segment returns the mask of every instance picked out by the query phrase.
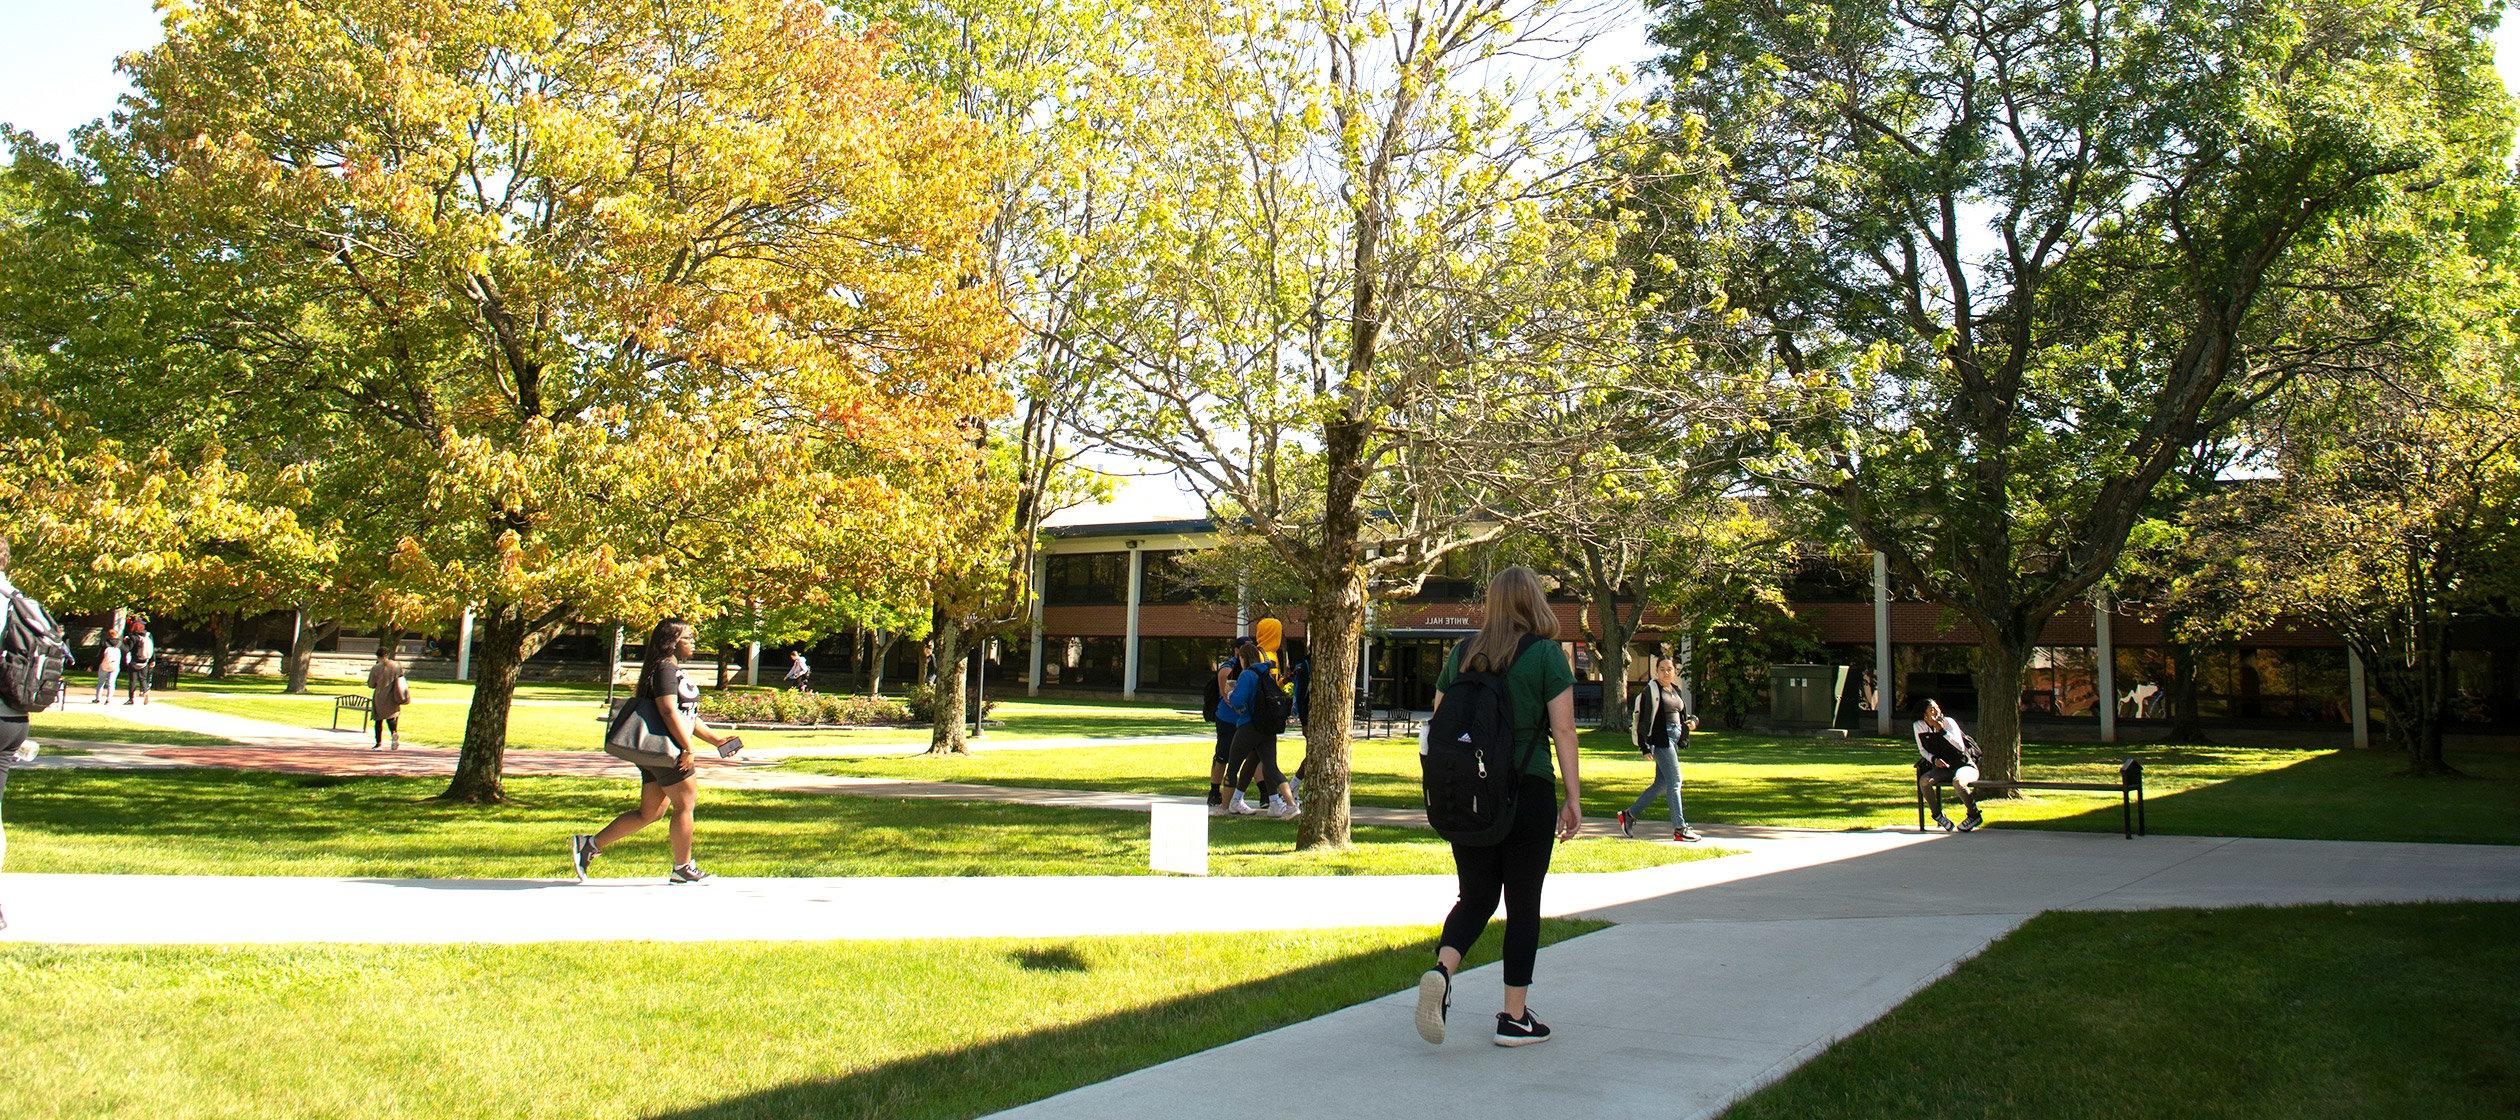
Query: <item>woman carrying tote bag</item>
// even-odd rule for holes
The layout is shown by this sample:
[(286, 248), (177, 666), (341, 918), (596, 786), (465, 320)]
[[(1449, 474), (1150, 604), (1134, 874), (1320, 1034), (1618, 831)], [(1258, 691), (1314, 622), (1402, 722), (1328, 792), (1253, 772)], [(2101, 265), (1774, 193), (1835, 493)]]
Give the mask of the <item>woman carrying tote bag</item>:
[(697, 793), (695, 738), (718, 747), (723, 757), (741, 748), (740, 738), (717, 735), (698, 715), (698, 688), (683, 674), (679, 661), (695, 652), (693, 627), (679, 618), (668, 618), (657, 625), (646, 644), (644, 665), (635, 694), (608, 730), (606, 750), (636, 765), (641, 779), (639, 806), (618, 816), (597, 833), (571, 836), (571, 863), (580, 882), (603, 849), (642, 830), (671, 811), (669, 837), (673, 866), (668, 880), (673, 883), (696, 883), (712, 878), (693, 861), (692, 841)]

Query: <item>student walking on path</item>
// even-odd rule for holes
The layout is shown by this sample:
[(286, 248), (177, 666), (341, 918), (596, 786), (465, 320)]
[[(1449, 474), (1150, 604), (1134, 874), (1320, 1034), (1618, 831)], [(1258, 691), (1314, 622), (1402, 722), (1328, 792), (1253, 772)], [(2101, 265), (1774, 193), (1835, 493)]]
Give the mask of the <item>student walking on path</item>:
[(142, 619), (135, 617), (129, 620), (127, 632), (122, 642), (123, 666), (126, 694), (125, 705), (150, 703), (151, 678), (157, 649), (155, 641)]
[(1633, 838), (1633, 826), (1659, 797), (1668, 799), (1674, 841), (1695, 842), (1702, 837), (1686, 823), (1683, 807), (1683, 782), (1677, 752), (1687, 747), (1689, 733), (1695, 729), (1698, 720), (1687, 710), (1685, 697), (1679, 685), (1677, 665), (1671, 658), (1656, 658), (1654, 677), (1640, 688), (1631, 708), (1631, 744), (1654, 759), (1656, 771), (1653, 781), (1630, 805), (1616, 815), (1623, 834)]
[(96, 683), (92, 698), (93, 703), (100, 705), (109, 703), (114, 691), (116, 678), (122, 664), (123, 652), (120, 643), (110, 634), (101, 649), (96, 671)]
[[(1444, 923), (1435, 965), (1421, 979), (1415, 1025), (1426, 1042), (1440, 1044), (1444, 1038), (1454, 973), (1495, 912), (1501, 894), (1507, 912), (1503, 950), (1504, 1010), (1495, 1017), (1494, 1043), (1511, 1048), (1546, 1041), (1551, 1031), (1530, 1014), (1527, 1003), (1540, 935), (1542, 889), (1556, 841), (1573, 838), (1581, 824), (1579, 758), (1572, 697), (1573, 671), (1556, 637), (1557, 625), (1538, 576), (1518, 565), (1498, 572), (1489, 583), (1484, 624), (1479, 633), (1456, 648), (1436, 682), (1438, 711), (1443, 693), (1463, 671), (1493, 672), (1504, 676), (1516, 751), (1525, 761), (1508, 832), (1493, 846), (1451, 845), (1459, 883), (1458, 899)], [(1556, 768), (1554, 773), (1544, 741), (1554, 741)]]
[(409, 701), (409, 689), (406, 671), (395, 657), (391, 646), (380, 642), (376, 658), (366, 676), (366, 683), (371, 691), (371, 712), (376, 741), (371, 750), (386, 748), (389, 729), (391, 734), (391, 749), (399, 751), (399, 712)]
[(683, 672), (679, 661), (695, 654), (694, 628), (679, 618), (668, 618), (657, 625), (646, 644), (644, 665), (631, 705), (653, 705), (663, 730), (678, 750), (673, 762), (663, 766), (640, 765), (640, 805), (619, 815), (596, 834), (571, 837), (572, 865), (581, 882), (593, 861), (609, 846), (638, 832), (670, 812), (669, 843), (673, 863), (669, 882), (696, 883), (714, 877), (697, 867), (692, 851), (697, 790), (695, 738), (721, 748), (740, 740), (715, 733), (698, 715), (698, 689)]
[(1978, 776), (1976, 744), (1966, 736), (1957, 720), (1944, 715), (1936, 700), (1926, 699), (1912, 729), (1920, 756), (1916, 764), (1919, 783), (1931, 806), (1932, 820), (1947, 832), (1955, 827), (1944, 813), (1939, 782), (1948, 781), (1962, 800), (1967, 814), (1956, 830), (1969, 833), (1984, 823), (1971, 788)]
[(1227, 721), (1221, 713), (1225, 696), (1230, 693), (1240, 672), (1240, 661), (1237, 654), (1229, 652), (1217, 665), (1207, 685), (1204, 701), (1205, 715), (1215, 725), (1208, 797), (1209, 812), (1212, 817), (1251, 812), (1238, 786), (1228, 798), (1225, 787), (1231, 769), (1233, 740), (1239, 725)]
[[(1230, 768), (1235, 803), (1228, 811), (1236, 813), (1266, 812), (1282, 820), (1297, 813), (1293, 792), (1277, 762), (1277, 735), (1283, 730), (1287, 701), (1282, 688), (1275, 679), (1275, 665), (1267, 659), (1258, 643), (1246, 638), (1237, 654), (1242, 668), (1229, 695), (1219, 705), (1219, 718), (1234, 723)], [(1244, 801), (1241, 790), (1258, 778), (1258, 788), (1269, 791), (1265, 810), (1253, 809)]]

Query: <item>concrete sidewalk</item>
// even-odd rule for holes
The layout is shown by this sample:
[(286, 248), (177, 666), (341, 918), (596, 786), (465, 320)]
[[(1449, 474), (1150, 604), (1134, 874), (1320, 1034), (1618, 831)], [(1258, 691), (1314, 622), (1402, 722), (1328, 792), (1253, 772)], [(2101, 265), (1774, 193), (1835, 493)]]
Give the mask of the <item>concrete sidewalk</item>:
[[(1746, 876), (1578, 913), (1620, 925), (1542, 950), (1530, 1006), (1557, 1034), (1541, 1046), (1503, 1051), (1488, 1043), (1502, 972), (1492, 964), (1459, 977), (1447, 1045), (1429, 1048), (1412, 1030), (1413, 992), (1399, 993), (999, 1114), (1029, 1120), (1144, 1115), (1195, 1117), (1353, 1115), (1379, 1102), (1405, 1102), (1409, 1114), (1709, 1117), (1884, 1013), (2041, 910), (2520, 898), (2520, 848), (2154, 837), (2135, 842), (2093, 835), (1993, 831), (1884, 846), (1866, 855)], [(1217, 1090), (1263, 1071), (1292, 1071), (1265, 1100)]]

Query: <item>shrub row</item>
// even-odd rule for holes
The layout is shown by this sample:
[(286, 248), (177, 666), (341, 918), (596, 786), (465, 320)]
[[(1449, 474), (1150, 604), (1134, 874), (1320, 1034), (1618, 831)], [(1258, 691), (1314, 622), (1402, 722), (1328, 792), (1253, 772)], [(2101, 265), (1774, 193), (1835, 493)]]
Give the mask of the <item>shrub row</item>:
[(786, 723), (810, 725), (836, 725), (907, 724), (918, 720), (911, 706), (896, 698), (843, 694), (809, 694), (793, 690), (741, 691), (727, 690), (704, 693), (699, 702), (702, 716), (716, 723)]

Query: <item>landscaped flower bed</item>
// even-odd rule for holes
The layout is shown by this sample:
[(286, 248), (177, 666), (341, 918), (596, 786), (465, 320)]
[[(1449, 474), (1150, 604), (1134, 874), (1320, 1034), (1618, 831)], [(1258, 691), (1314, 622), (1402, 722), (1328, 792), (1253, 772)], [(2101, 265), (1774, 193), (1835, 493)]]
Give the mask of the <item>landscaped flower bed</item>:
[(910, 706), (897, 698), (844, 694), (805, 693), (793, 690), (724, 690), (704, 693), (700, 701), (701, 715), (712, 723), (803, 726), (863, 726), (908, 725), (918, 722)]

